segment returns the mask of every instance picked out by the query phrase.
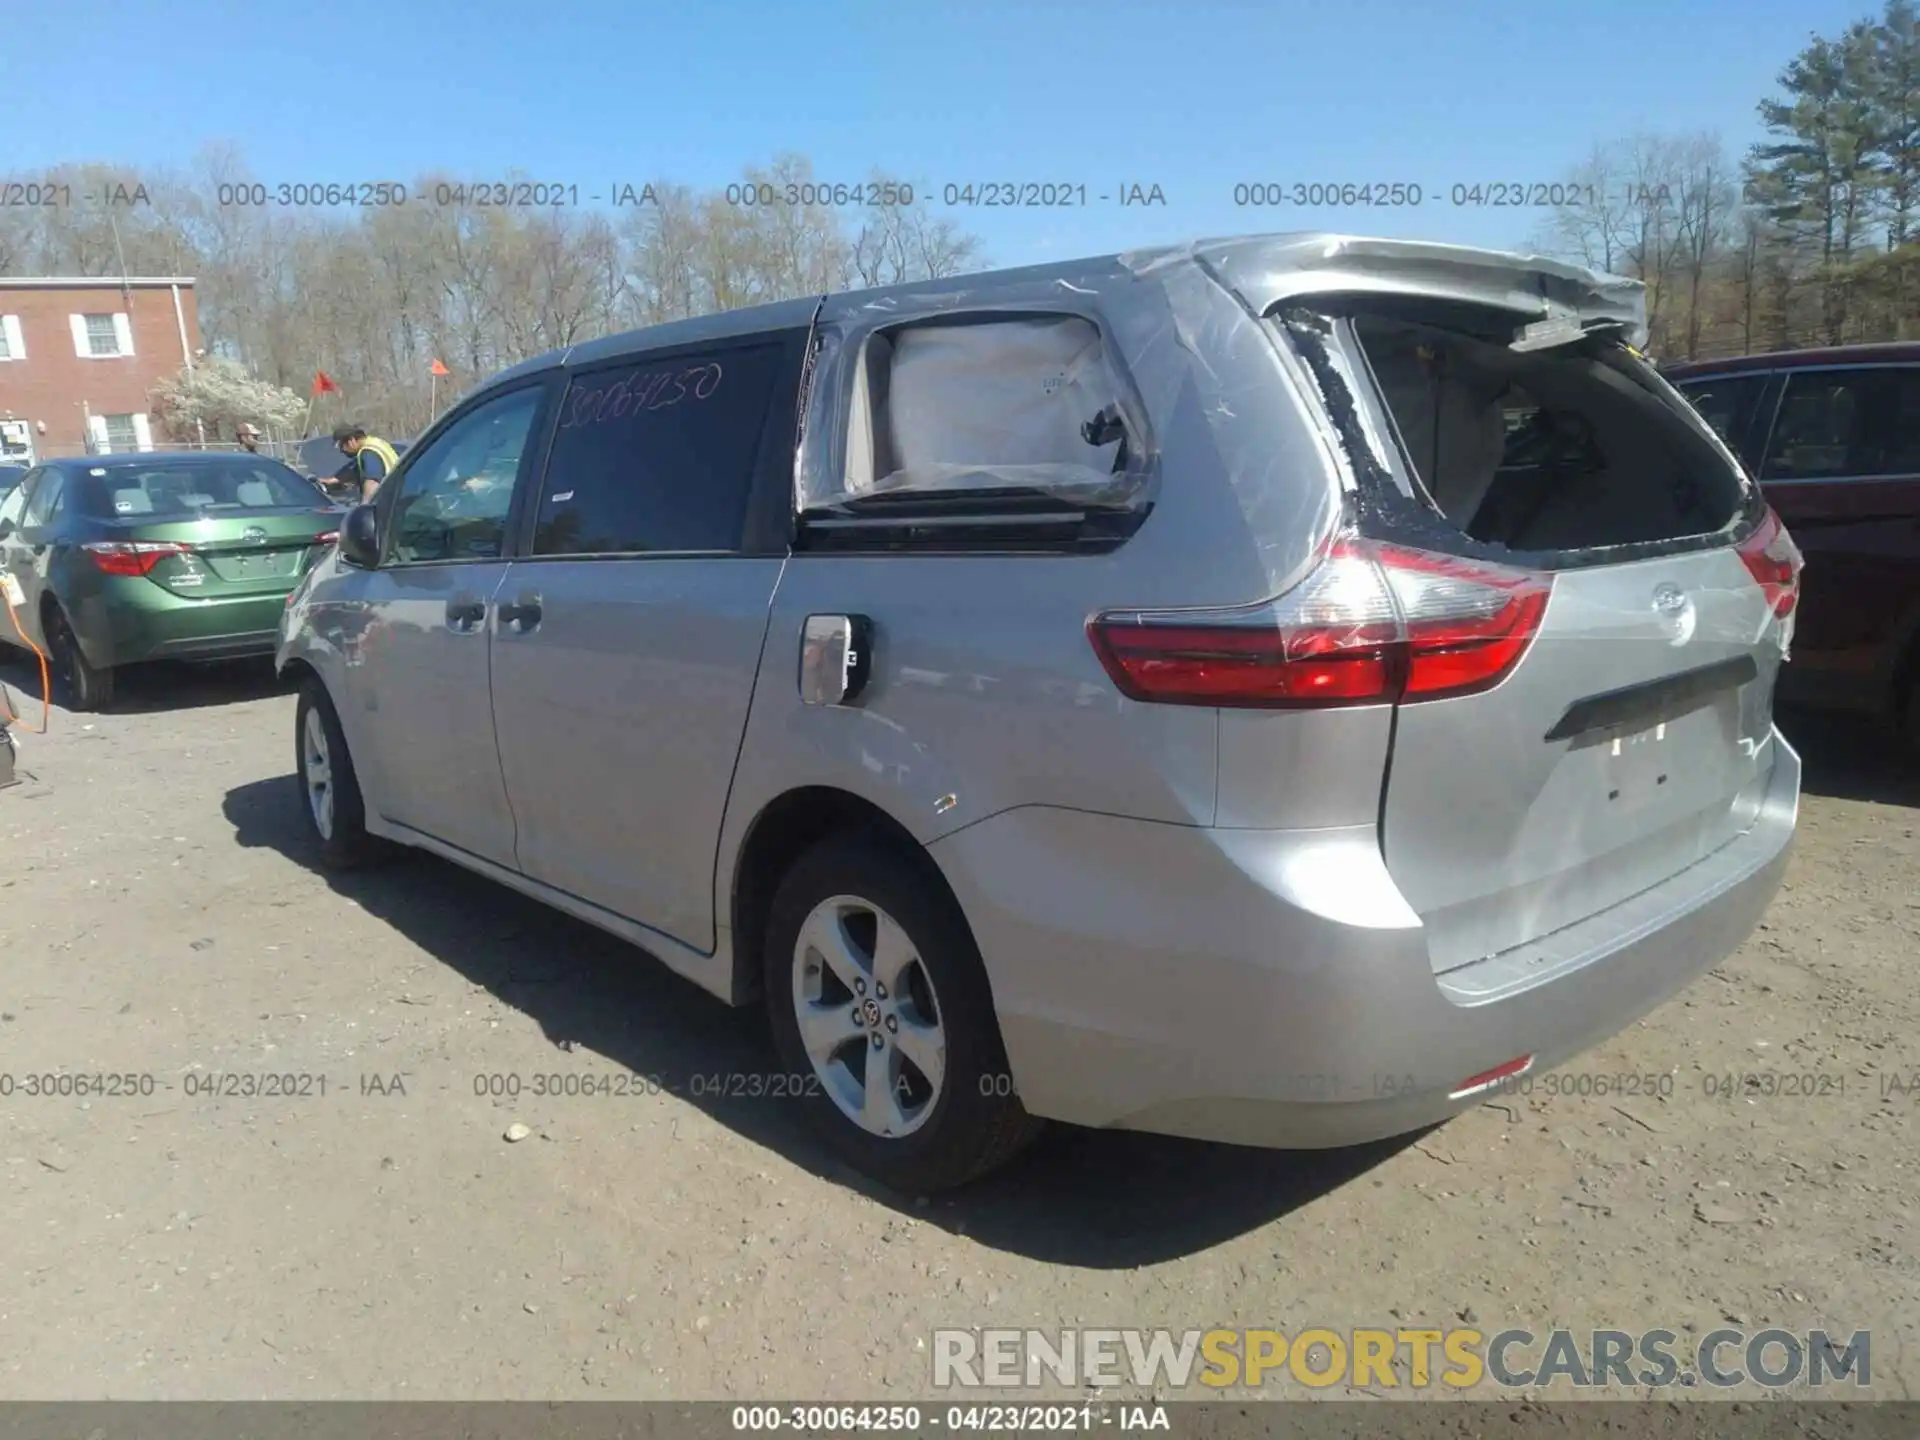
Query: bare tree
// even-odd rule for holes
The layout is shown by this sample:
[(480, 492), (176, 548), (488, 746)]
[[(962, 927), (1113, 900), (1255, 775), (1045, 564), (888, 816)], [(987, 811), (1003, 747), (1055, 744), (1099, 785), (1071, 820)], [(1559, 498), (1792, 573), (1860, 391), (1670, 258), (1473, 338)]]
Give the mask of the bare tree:
[(1674, 210), (1676, 260), (1684, 289), (1682, 322), (1679, 327), (1681, 353), (1688, 359), (1697, 358), (1708, 319), (1706, 290), (1716, 258), (1724, 252), (1735, 231), (1740, 190), (1718, 135), (1702, 134), (1681, 140), (1674, 149)]

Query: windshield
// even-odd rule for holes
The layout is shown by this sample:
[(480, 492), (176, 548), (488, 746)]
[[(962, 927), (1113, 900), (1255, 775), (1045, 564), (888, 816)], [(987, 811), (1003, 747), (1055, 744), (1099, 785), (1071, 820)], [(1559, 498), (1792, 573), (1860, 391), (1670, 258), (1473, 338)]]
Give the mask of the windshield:
[(254, 509), (284, 508), (314, 509), (323, 499), (312, 484), (277, 462), (251, 458), (190, 464), (98, 467), (86, 473), (87, 511), (98, 516), (176, 518)]

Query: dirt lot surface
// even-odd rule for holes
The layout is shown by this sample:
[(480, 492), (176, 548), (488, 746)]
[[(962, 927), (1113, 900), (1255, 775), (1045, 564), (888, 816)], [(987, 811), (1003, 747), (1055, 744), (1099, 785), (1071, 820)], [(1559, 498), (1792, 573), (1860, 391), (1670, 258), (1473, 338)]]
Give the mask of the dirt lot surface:
[[(430, 857), (340, 879), (317, 870), (291, 788), (293, 695), (247, 668), (134, 676), (114, 714), (53, 717), (48, 737), (24, 737), (25, 786), (0, 794), (0, 1067), (15, 1087), (0, 1103), (0, 1398), (927, 1398), (935, 1326), (1445, 1326), (1548, 1327), (1872, 1329), (1873, 1396), (1920, 1394), (1920, 1234), (1916, 1233), (1920, 1066), (1920, 780), (1862, 731), (1789, 723), (1809, 762), (1801, 837), (1787, 885), (1758, 934), (1719, 970), (1564, 1074), (1569, 1090), (1651, 1073), (1671, 1078), (1635, 1093), (1512, 1096), (1413, 1140), (1331, 1155), (1262, 1153), (1125, 1135), (1057, 1130), (1012, 1172), (957, 1198), (923, 1203), (873, 1192), (838, 1170), (805, 1138), (788, 1101), (715, 1093), (772, 1067), (758, 1028), (614, 940)], [(27, 1077), (53, 1071), (134, 1076), (120, 1096), (26, 1096)], [(619, 1094), (535, 1097), (535, 1077), (611, 1076), (651, 1076)], [(293, 1095), (196, 1093), (222, 1075), (298, 1077)]]

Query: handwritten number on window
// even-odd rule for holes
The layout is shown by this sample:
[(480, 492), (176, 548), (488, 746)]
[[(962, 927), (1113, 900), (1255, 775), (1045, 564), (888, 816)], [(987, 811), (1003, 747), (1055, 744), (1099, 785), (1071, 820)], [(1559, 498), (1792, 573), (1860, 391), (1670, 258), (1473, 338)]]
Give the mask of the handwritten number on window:
[(564, 429), (624, 419), (646, 412), (670, 408), (687, 400), (702, 401), (712, 397), (720, 387), (724, 371), (719, 363), (708, 362), (681, 369), (632, 374), (608, 386), (573, 391), (569, 396), (567, 413), (560, 428)]

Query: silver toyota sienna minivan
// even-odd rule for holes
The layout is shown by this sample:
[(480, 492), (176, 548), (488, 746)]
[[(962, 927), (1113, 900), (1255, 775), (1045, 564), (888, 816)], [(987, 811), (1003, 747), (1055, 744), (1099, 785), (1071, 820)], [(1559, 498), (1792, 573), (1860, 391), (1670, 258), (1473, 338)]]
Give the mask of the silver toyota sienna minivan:
[(1791, 636), (1801, 557), (1739, 462), (1644, 358), (1641, 288), (1549, 260), (1440, 245), (1311, 234), (1236, 239), (741, 309), (572, 346), (490, 380), (433, 426), (288, 602), (277, 664), (300, 684), (295, 740), (301, 803), (328, 863), (355, 864), (396, 842), (434, 852), (625, 937), (731, 1004), (766, 1003), (782, 1082), (852, 1164), (912, 1194), (963, 1184), (1009, 1159), (1047, 1118), (1272, 1147), (1338, 1146), (1423, 1128), (1622, 1029), (1738, 946), (1776, 892), (1796, 822), (1800, 761), (1771, 723), (1773, 685)]

